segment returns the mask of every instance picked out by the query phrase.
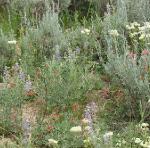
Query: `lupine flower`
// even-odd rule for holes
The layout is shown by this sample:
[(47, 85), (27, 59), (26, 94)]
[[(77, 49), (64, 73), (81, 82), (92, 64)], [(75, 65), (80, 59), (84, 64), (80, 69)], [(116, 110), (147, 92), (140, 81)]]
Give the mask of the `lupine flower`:
[(23, 144), (27, 145), (29, 142), (31, 134), (31, 124), (29, 120), (30, 119), (23, 119), (22, 123), (23, 133)]
[(23, 83), (25, 80), (25, 76), (26, 78), (24, 71), (23, 73), (22, 69), (20, 69), (18, 76), (21, 81), (22, 79)]
[(29, 76), (28, 75), (28, 80), (26, 80), (24, 87), (25, 91), (28, 92), (32, 90), (32, 83)]
[(58, 48), (55, 52), (55, 59), (58, 61), (60, 61), (62, 57), (61, 56), (59, 49)]
[(4, 80), (8, 81), (10, 79), (10, 75), (8, 69), (8, 68), (9, 67), (5, 66), (3, 74), (4, 76), (3, 75), (4, 79)]
[(89, 128), (90, 126), (89, 134), (94, 134), (93, 123), (93, 121), (95, 117), (95, 115), (97, 111), (97, 104), (96, 106), (95, 102), (90, 102), (86, 107), (85, 109), (84, 118), (88, 120), (89, 121), (88, 124)]
[(77, 51), (75, 52), (79, 54), (81, 50), (78, 46), (75, 51)]
[(72, 127), (70, 130), (71, 133), (81, 133), (82, 131), (82, 130), (81, 126), (75, 126), (77, 127)]
[(15, 63), (15, 65), (13, 67), (16, 73), (17, 72), (18, 72), (20, 68), (19, 64), (17, 63)]

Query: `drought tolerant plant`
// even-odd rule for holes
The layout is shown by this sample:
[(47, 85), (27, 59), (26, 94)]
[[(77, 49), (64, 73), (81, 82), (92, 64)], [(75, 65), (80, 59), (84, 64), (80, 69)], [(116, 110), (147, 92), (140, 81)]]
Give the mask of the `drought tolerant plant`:
[[(137, 63), (135, 55), (133, 56), (130, 55), (132, 54), (126, 54), (119, 56), (111, 52), (109, 53), (108, 54), (108, 61), (109, 61), (105, 66), (105, 68), (106, 72), (112, 76), (113, 76), (114, 82), (123, 88), (126, 93), (126, 94), (128, 97), (126, 105), (130, 107), (131, 111), (131, 115), (137, 118), (140, 116), (142, 121), (145, 119), (147, 119), (149, 117), (149, 113), (148, 112), (150, 107), (148, 103), (149, 97), (150, 92), (148, 91), (150, 90), (149, 85), (149, 68), (148, 64), (149, 58), (149, 54), (146, 54), (142, 55), (138, 62), (138, 65)], [(142, 112), (144, 111), (145, 112), (141, 114), (141, 112), (139, 112), (140, 106), (142, 106)]]
[(61, 28), (58, 21), (58, 14), (52, 12), (47, 11), (43, 18), (38, 24), (37, 26), (33, 26), (28, 28), (26, 32), (26, 35), (22, 37), (21, 44), (23, 55), (23, 59), (29, 59), (31, 65), (32, 62), (35, 65), (37, 65), (43, 61), (44, 61), (44, 57), (51, 58), (53, 58), (52, 57), (56, 50), (63, 50), (66, 45), (66, 42)]
[(42, 72), (41, 78), (36, 82), (38, 87), (37, 88), (40, 96), (45, 98), (48, 106), (55, 106), (59, 105), (60, 106), (69, 105), (74, 102), (77, 101), (84, 101), (84, 96), (85, 92), (93, 88), (94, 81), (93, 80), (93, 75), (88, 70), (88, 66), (86, 66), (82, 67), (82, 66), (77, 64), (75, 55), (70, 55), (66, 60), (61, 62), (54, 60), (50, 62), (46, 62), (43, 67), (41, 72)]

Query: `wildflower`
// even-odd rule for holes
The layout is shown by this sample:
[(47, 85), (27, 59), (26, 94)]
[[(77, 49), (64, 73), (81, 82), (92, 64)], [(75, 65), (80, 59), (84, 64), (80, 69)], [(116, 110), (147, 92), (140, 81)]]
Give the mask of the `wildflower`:
[(142, 36), (139, 37), (139, 40), (143, 40), (146, 36), (144, 33), (140, 35)]
[(122, 144), (126, 144), (127, 142), (123, 139), (121, 142)]
[(76, 51), (77, 54), (79, 54), (81, 50), (78, 46), (75, 51)]
[(60, 50), (58, 48), (55, 52), (55, 59), (58, 61), (60, 61), (62, 57), (61, 58)]
[(14, 45), (18, 42), (16, 40), (12, 40), (7, 42), (9, 43), (7, 44), (14, 44)]
[(142, 142), (143, 141), (139, 138), (135, 138), (134, 141), (137, 145), (138, 144)]
[(90, 126), (86, 126), (84, 129), (85, 131), (90, 132), (91, 128)]
[(94, 133), (93, 124), (93, 120), (97, 111), (97, 106), (95, 102), (91, 102), (86, 106), (85, 111), (84, 117), (89, 121), (88, 124), (89, 127), (91, 127), (89, 133), (92, 134)]
[(136, 22), (133, 22), (132, 24), (137, 27), (140, 27), (140, 24)]
[(30, 92), (32, 89), (32, 83), (30, 79), (30, 76), (28, 76), (28, 79), (25, 83), (24, 88), (26, 92)]
[(107, 144), (111, 141), (113, 134), (113, 132), (109, 131), (110, 132), (106, 132), (103, 136), (103, 140), (105, 144)]
[(146, 34), (145, 37), (146, 38), (150, 38), (150, 34)]
[(136, 60), (137, 55), (132, 51), (131, 50), (128, 54), (127, 52), (127, 56), (132, 59), (135, 60)]
[(144, 49), (141, 54), (144, 55), (149, 55), (150, 52), (148, 51), (150, 50)]
[(89, 35), (91, 31), (88, 29), (86, 28), (82, 30), (81, 31), (82, 34), (86, 34)]
[(126, 28), (129, 30), (131, 30), (135, 29), (134, 25), (129, 26), (131, 25), (126, 25)]
[(144, 26), (137, 28), (141, 31), (144, 31), (146, 29), (145, 26)]
[(85, 34), (85, 31), (83, 30), (80, 31), (82, 32), (80, 33)]
[(90, 32), (90, 30), (85, 28), (85, 30), (84, 28), (85, 33), (89, 34)]
[(18, 76), (21, 81), (25, 81), (25, 74), (22, 70), (21, 68), (18, 75)]
[(88, 138), (84, 140), (83, 141), (84, 144), (89, 144), (91, 140), (89, 139), (91, 138)]
[(118, 37), (119, 35), (118, 31), (116, 30), (111, 30), (110, 29), (109, 34), (114, 37)]
[(72, 127), (70, 130), (71, 133), (81, 133), (82, 131), (81, 126), (75, 126), (77, 127)]
[(142, 123), (141, 126), (142, 128), (149, 127), (149, 124), (147, 123)]
[(89, 120), (85, 118), (82, 120), (83, 125), (87, 125), (89, 122)]
[(140, 129), (144, 132), (150, 131), (149, 130), (149, 124), (147, 123), (143, 123), (139, 125)]
[(48, 139), (49, 144), (52, 145), (57, 145), (58, 143), (59, 142), (53, 139)]
[(150, 148), (150, 143), (148, 142), (143, 142), (143, 140), (140, 144), (140, 146), (146, 148)]
[(116, 147), (121, 147), (121, 142), (118, 142), (116, 145)]
[(15, 63), (14, 68), (15, 72), (18, 72), (20, 68), (19, 64), (17, 63)]
[(150, 29), (150, 22), (145, 22), (144, 24), (147, 29)]

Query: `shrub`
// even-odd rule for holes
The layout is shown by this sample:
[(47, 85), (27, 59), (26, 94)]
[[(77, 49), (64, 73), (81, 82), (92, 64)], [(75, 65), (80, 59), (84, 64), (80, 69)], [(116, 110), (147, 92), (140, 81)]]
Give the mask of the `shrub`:
[[(105, 65), (106, 73), (111, 75), (115, 83), (123, 88), (126, 93), (127, 96), (126, 105), (130, 107), (131, 111), (131, 113), (134, 117), (139, 118), (140, 115), (142, 121), (148, 117), (149, 115), (148, 111), (149, 109), (149, 105), (148, 103), (150, 91), (149, 93), (149, 71), (148, 67), (149, 59), (149, 55), (142, 55), (142, 56), (139, 60), (137, 65), (136, 61), (137, 63), (135, 55), (134, 57), (129, 55), (131, 54), (127, 55), (126, 54), (119, 56), (115, 54), (109, 53), (108, 54), (108, 60), (109, 62)], [(140, 111), (142, 108), (142, 112)]]

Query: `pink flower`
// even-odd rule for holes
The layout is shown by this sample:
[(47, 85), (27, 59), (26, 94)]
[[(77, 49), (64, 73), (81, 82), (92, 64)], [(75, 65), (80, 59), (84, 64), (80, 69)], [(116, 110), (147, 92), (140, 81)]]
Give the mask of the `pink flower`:
[(145, 49), (144, 49), (141, 54), (144, 55), (149, 55), (150, 54), (149, 50)]
[(132, 51), (128, 53), (128, 57), (133, 59), (137, 59), (136, 58), (137, 55)]

